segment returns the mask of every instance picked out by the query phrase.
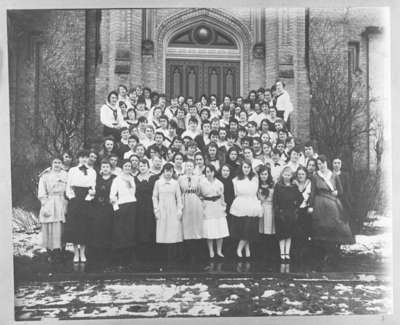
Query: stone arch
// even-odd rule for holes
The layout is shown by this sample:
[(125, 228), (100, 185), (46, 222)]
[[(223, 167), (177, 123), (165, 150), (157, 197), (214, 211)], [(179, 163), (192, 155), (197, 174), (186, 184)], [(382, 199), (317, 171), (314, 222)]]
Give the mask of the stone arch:
[(161, 63), (161, 69), (159, 69), (157, 76), (157, 89), (165, 89), (165, 75), (166, 51), (170, 38), (180, 30), (191, 25), (201, 22), (206, 22), (217, 27), (222, 30), (233, 38), (238, 46), (241, 54), (240, 65), (240, 89), (241, 95), (249, 86), (249, 58), (252, 41), (252, 37), (249, 29), (233, 16), (219, 9), (204, 8), (200, 9), (186, 9), (168, 17), (157, 26), (155, 36), (155, 55), (157, 62)]

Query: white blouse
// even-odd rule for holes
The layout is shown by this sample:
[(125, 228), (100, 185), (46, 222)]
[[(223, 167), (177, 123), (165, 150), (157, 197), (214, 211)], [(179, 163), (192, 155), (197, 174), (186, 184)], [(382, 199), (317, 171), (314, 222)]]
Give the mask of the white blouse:
[(115, 108), (117, 112), (117, 117), (115, 120), (114, 114), (112, 109), (109, 105), (105, 104), (101, 107), (100, 114), (100, 120), (102, 124), (110, 128), (114, 128), (116, 126), (120, 128), (126, 126), (127, 126), (127, 124), (124, 120), (121, 109), (118, 107)]
[(291, 102), (290, 97), (287, 91), (286, 90), (282, 90), (284, 91), (277, 97), (276, 107), (278, 111), (284, 111), (284, 118), (285, 122), (287, 122), (289, 115), (293, 110), (293, 106)]
[(119, 205), (126, 203), (136, 202), (136, 187), (134, 177), (130, 176), (123, 175), (119, 175), (113, 180), (110, 191), (110, 201), (114, 202), (114, 210), (117, 210)]
[[(95, 189), (96, 183), (96, 173), (94, 169), (90, 167), (88, 167), (86, 176), (83, 171), (79, 169), (80, 165), (71, 168), (68, 173), (68, 176), (66, 190), (66, 195), (69, 200), (75, 197), (75, 194), (73, 188), (74, 186), (79, 187), (87, 187)], [(94, 198), (88, 194), (85, 200), (91, 200)]]

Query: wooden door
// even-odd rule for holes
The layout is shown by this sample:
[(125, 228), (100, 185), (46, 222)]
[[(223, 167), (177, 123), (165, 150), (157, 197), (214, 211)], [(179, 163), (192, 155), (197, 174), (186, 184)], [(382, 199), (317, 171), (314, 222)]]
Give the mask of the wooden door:
[(166, 93), (168, 98), (174, 97), (181, 95), (187, 97), (192, 96), (196, 102), (203, 93), (209, 96), (213, 94), (217, 96), (218, 100), (222, 101), (225, 94), (235, 97), (240, 95), (240, 62), (232, 61), (180, 60), (167, 60), (166, 69)]

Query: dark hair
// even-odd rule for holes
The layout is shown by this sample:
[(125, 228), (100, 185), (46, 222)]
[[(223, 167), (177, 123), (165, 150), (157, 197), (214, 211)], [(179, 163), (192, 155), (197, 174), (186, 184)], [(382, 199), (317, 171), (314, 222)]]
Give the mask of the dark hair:
[(327, 164), (328, 160), (326, 156), (327, 155), (322, 154), (320, 156), (319, 154), (316, 160), (319, 160), (324, 163), (326, 162)]
[(111, 142), (115, 143), (115, 140), (113, 136), (112, 135), (110, 136), (104, 137), (103, 141), (103, 145), (106, 141), (113, 141)]
[(135, 154), (131, 154), (128, 159), (131, 161), (132, 158), (135, 157), (140, 161), (141, 160), (139, 156)]
[(138, 123), (147, 123), (148, 120), (147, 119), (145, 116), (140, 116), (138, 119)]
[(124, 108), (127, 108), (127, 104), (123, 101), (121, 101), (119, 102), (119, 106), (121, 109), (124, 105)]
[(155, 137), (156, 135), (160, 135), (164, 138), (162, 139), (165, 139), (165, 135), (160, 131), (156, 131), (155, 133)]
[(249, 166), (250, 167), (250, 171), (248, 175), (248, 177), (251, 181), (256, 174), (255, 175), (254, 170), (253, 172), (252, 165), (250, 161), (246, 159), (245, 158), (242, 162), (242, 163), (238, 172), (238, 174), (237, 176), (239, 180), (243, 180), (245, 177), (244, 173), (243, 172), (243, 165), (245, 164)]
[(124, 131), (128, 131), (130, 130), (126, 127), (122, 127), (120, 130), (120, 134), (121, 133)]
[(214, 174), (214, 178), (216, 176), (217, 172), (217, 171), (214, 165), (210, 164), (206, 164), (204, 169), (203, 172), (204, 176), (206, 174), (206, 170), (207, 168), (211, 170)]
[(179, 151), (175, 153), (172, 159), (172, 161), (175, 161), (175, 159), (177, 156), (181, 156), (184, 161), (184, 155), (180, 152)]
[(238, 137), (237, 132), (233, 132), (229, 131), (228, 130), (226, 138), (229, 139), (231, 139), (232, 138), (236, 141)]
[(196, 117), (192, 116), (191, 118), (190, 116), (188, 123), (193, 123), (198, 124), (198, 121)]
[(312, 141), (307, 141), (304, 145), (304, 147), (309, 147), (313, 148), (314, 147)]
[(139, 165), (140, 163), (145, 164), (146, 164), (148, 168), (150, 167), (149, 162), (147, 159), (140, 159), (139, 161)]
[(110, 99), (112, 95), (115, 95), (118, 99), (118, 93), (116, 91), (113, 91), (109, 92), (109, 93), (107, 97), (107, 101), (110, 102)]
[(125, 85), (121, 84), (118, 86), (118, 91), (120, 87), (121, 89), (121, 87), (125, 89), (127, 93), (128, 91), (128, 89)]
[(128, 159), (124, 159), (121, 164), (121, 168), (122, 167), (127, 163), (131, 164), (132, 166), (132, 162)]
[(162, 174), (166, 171), (174, 171), (174, 167), (173, 164), (168, 162), (169, 163), (166, 163), (163, 167), (161, 171), (161, 175)]
[[(259, 178), (259, 188), (263, 196), (268, 197), (270, 190), (273, 186), (274, 184), (272, 176), (270, 167), (263, 165), (262, 164), (258, 172)], [(266, 183), (268, 186), (267, 188), (263, 188), (262, 185), (263, 185), (261, 179), (261, 174), (265, 171), (269, 172), (268, 173), (268, 177), (266, 181)]]
[(298, 173), (301, 169), (302, 170), (304, 171), (306, 175), (306, 179), (309, 178), (308, 172), (306, 168), (307, 167), (301, 166), (299, 166), (295, 172), (295, 175), (294, 176), (296, 180), (298, 176)]
[(211, 139), (211, 136), (217, 136), (218, 138), (219, 134), (219, 131), (215, 130), (213, 130), (209, 133), (211, 134), (209, 135)]
[(133, 134), (134, 135), (130, 135), (128, 139), (128, 141), (133, 139), (136, 140), (136, 141), (138, 144), (139, 140), (137, 136)]
[(104, 164), (109, 164), (107, 165), (111, 166), (110, 160), (105, 158), (101, 160), (100, 165), (100, 166)]
[(178, 126), (175, 120), (171, 120), (170, 122), (169, 120), (169, 128), (176, 129), (178, 128)]
[(203, 126), (206, 124), (210, 124), (212, 123), (208, 120), (203, 120), (202, 123), (201, 127), (203, 130)]
[(312, 160), (314, 163), (315, 168), (317, 168), (317, 160), (314, 158), (310, 158), (307, 162), (306, 168), (307, 166), (307, 169), (309, 164)]
[(61, 155), (56, 155), (52, 157), (51, 162), (53, 162), (55, 160), (61, 160), (59, 161), (63, 162), (63, 159)]
[(89, 157), (89, 151), (85, 149), (81, 150), (80, 150), (77, 155), (78, 160), (80, 157)]
[(203, 108), (202, 110), (201, 108), (200, 114), (201, 116), (203, 112), (206, 112), (208, 117), (207, 116), (207, 121), (210, 117), (210, 113), (209, 109), (205, 108)]

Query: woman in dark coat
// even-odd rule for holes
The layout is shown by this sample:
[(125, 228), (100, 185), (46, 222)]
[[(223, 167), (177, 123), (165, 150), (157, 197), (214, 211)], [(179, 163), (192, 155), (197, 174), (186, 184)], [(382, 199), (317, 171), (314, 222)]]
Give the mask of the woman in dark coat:
[(237, 148), (235, 147), (231, 147), (226, 154), (226, 156), (225, 163), (229, 166), (230, 170), (230, 174), (232, 179), (239, 173), (241, 166), (241, 165), (239, 157), (239, 152)]
[(155, 233), (156, 225), (153, 207), (152, 196), (155, 182), (158, 178), (158, 175), (151, 175), (149, 171), (149, 164), (148, 160), (144, 159), (139, 161), (139, 173), (135, 178), (136, 187), (137, 209), (138, 212), (136, 218), (136, 237), (138, 245), (138, 257), (144, 260), (148, 260), (149, 257), (153, 256), (153, 252), (155, 241)]
[(113, 180), (116, 176), (111, 173), (111, 166), (109, 161), (106, 159), (101, 161), (100, 172), (96, 179), (95, 195), (93, 203), (92, 213), (90, 217), (89, 242), (89, 246), (94, 249), (95, 257), (104, 259), (108, 257), (110, 252), (112, 241), (113, 212), (113, 208), (110, 202), (110, 191)]
[(310, 200), (312, 216), (312, 238), (319, 243), (324, 252), (324, 259), (326, 260), (332, 257), (337, 251), (339, 244), (351, 244), (355, 242), (349, 226), (348, 222), (345, 217), (343, 206), (339, 199), (343, 192), (340, 180), (335, 174), (328, 169), (327, 164), (327, 159), (324, 155), (320, 155), (317, 160), (318, 171), (312, 179)]
[[(224, 187), (224, 200), (226, 204), (226, 216), (228, 225), (229, 233), (231, 233), (232, 225), (232, 217), (229, 212), (233, 201), (235, 197), (233, 182), (232, 181), (233, 177), (230, 166), (228, 164), (224, 164), (221, 168), (218, 178), (222, 183)], [(225, 246), (227, 247), (226, 251), (229, 253), (234, 251), (234, 242), (231, 237), (227, 237), (224, 241)]]
[(353, 205), (353, 197), (351, 189), (351, 182), (349, 173), (342, 171), (342, 162), (340, 158), (335, 158), (332, 163), (333, 173), (339, 177), (341, 184), (343, 189), (342, 194), (339, 198), (341, 201), (344, 208), (345, 216), (348, 221), (353, 234), (356, 233), (360, 225), (354, 217), (354, 214), (352, 209)]
[(276, 235), (279, 240), (280, 252), (282, 262), (289, 262), (290, 258), (291, 239), (296, 233), (297, 220), (299, 207), (303, 200), (302, 196), (296, 185), (292, 183), (293, 173), (291, 167), (287, 166), (282, 171), (279, 180), (274, 188), (273, 199), (273, 206), (275, 218)]

